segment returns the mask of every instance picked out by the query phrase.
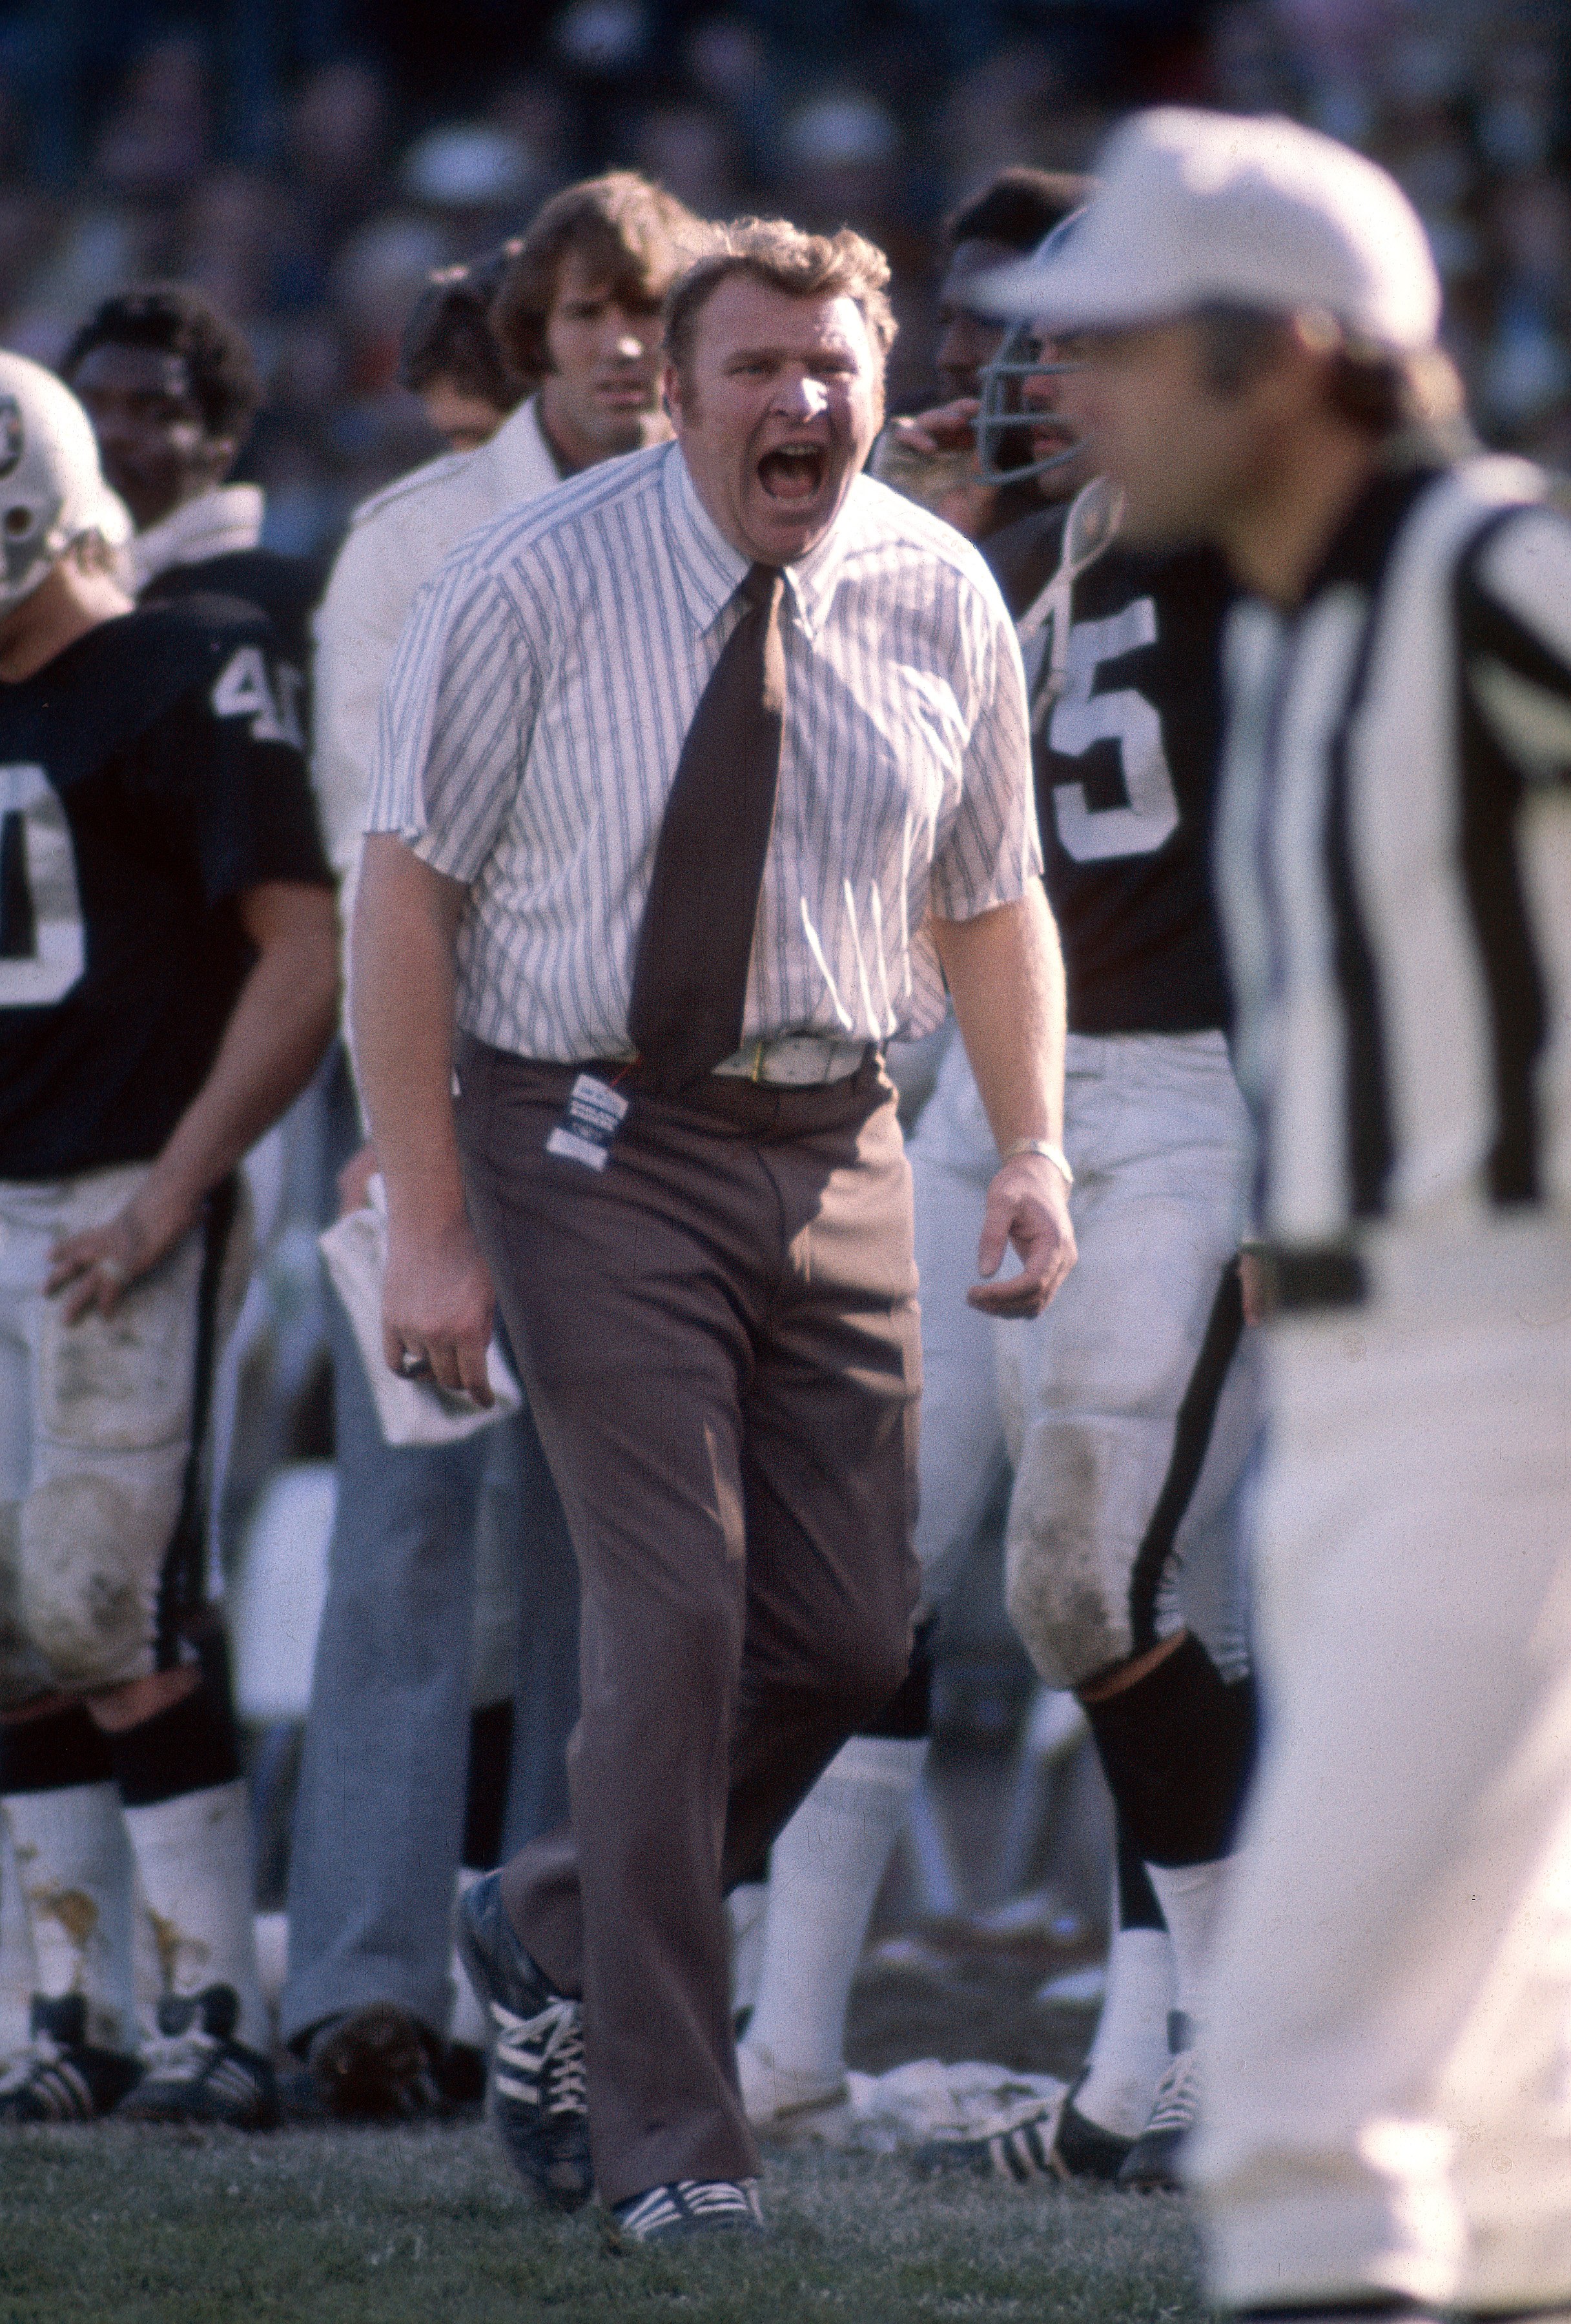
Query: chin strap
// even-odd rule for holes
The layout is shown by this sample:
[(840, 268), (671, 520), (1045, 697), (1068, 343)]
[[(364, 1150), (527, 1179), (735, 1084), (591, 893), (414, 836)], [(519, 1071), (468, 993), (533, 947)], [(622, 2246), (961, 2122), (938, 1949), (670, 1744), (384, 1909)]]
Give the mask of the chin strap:
[(1111, 544), (1123, 515), (1123, 490), (1106, 477), (1095, 477), (1083, 488), (1070, 504), (1064, 524), (1061, 560), (1055, 573), (1017, 623), (1017, 634), (1025, 657), (1028, 693), (1032, 704), (1031, 730), (1036, 734), (1064, 689), (1067, 676), (1073, 584)]

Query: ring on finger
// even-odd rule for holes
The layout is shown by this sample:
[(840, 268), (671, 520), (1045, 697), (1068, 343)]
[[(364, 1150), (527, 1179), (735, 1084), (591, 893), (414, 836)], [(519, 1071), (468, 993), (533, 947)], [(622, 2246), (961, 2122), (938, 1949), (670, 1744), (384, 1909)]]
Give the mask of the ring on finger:
[(401, 1377), (411, 1381), (432, 1377), (432, 1369), (429, 1356), (424, 1351), (405, 1347), (401, 1355), (398, 1369)]

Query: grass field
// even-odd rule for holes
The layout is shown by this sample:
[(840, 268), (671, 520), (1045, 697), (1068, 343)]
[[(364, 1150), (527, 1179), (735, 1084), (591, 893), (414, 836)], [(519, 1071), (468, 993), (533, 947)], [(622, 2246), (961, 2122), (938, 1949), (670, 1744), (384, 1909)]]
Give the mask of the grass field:
[(846, 2319), (853, 2324), (925, 2324), (925, 2319), (1065, 2319), (1065, 2324), (1180, 2324), (1201, 2316), (1191, 2231), (1182, 2200), (913, 2177), (906, 2163), (808, 2151), (772, 2157), (763, 2188), (773, 2231), (767, 2243), (729, 2239), (661, 2254), (615, 2250), (598, 2210), (558, 2222), (527, 2209), (486, 2129), (474, 2122), (401, 2132), (293, 2130), (262, 2138), (126, 2126), (0, 2133), (0, 2324), (485, 2324), (536, 2317), (555, 2324), (631, 2324), (667, 2317), (687, 2324), (806, 2324), (806, 2319)]

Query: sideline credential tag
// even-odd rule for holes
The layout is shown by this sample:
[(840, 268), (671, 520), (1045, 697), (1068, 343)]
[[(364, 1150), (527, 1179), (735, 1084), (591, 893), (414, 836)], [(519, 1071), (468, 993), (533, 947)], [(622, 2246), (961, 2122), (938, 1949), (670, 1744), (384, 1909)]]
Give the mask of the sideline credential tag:
[(576, 1079), (564, 1114), (548, 1136), (545, 1150), (553, 1156), (578, 1163), (600, 1173), (606, 1167), (611, 1148), (629, 1109), (629, 1100), (596, 1075), (582, 1072)]

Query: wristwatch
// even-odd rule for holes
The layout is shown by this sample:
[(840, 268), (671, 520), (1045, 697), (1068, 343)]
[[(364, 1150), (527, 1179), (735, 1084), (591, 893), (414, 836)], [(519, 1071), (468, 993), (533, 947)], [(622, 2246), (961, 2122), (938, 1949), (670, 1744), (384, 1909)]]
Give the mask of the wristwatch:
[(1019, 1155), (1029, 1152), (1039, 1155), (1049, 1160), (1063, 1177), (1067, 1187), (1073, 1187), (1074, 1175), (1061, 1147), (1049, 1140), (1030, 1137), (1023, 1137), (1012, 1142), (1003, 1154), (1003, 1160), (1006, 1162)]

